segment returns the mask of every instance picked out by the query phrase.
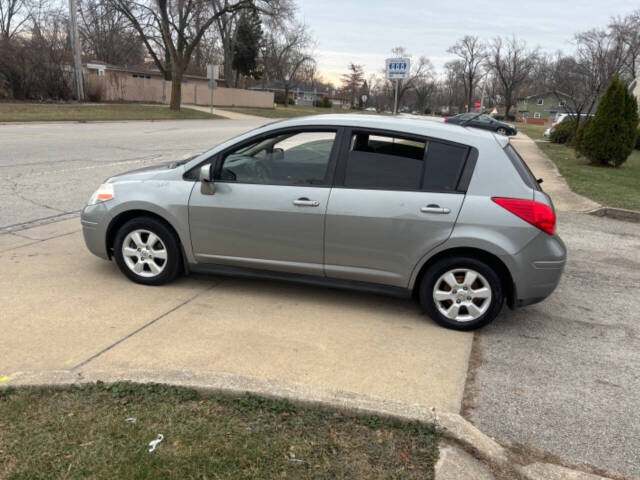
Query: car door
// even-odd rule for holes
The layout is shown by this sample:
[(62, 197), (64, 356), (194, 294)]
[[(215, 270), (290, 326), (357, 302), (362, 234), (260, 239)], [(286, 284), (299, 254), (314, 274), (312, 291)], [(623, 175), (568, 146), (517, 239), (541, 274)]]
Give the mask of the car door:
[(476, 128), (484, 129), (489, 130), (496, 130), (497, 126), (493, 119), (487, 115), (480, 115), (480, 116), (471, 121), (470, 125)]
[(413, 269), (422, 257), (449, 237), (463, 201), (470, 169), (475, 163), (474, 150), (462, 145), (393, 133), (354, 129), (344, 133), (347, 137), (341, 150), (334, 187), (331, 194), (327, 211), (325, 238), (325, 274), (329, 277), (378, 283), (402, 287), (407, 287)]
[(189, 204), (189, 218), (192, 246), (197, 261), (296, 273), (323, 275), (323, 252), (324, 222), (333, 168), (336, 156), (335, 150), (336, 129), (294, 130), (282, 130), (247, 141), (220, 154), (216, 160), (213, 195), (196, 185), (193, 189)]

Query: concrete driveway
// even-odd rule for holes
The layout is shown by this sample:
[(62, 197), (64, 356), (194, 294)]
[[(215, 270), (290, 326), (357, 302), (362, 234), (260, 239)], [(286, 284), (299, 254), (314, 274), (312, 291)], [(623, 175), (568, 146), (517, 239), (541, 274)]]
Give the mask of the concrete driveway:
[(281, 389), (302, 391), (309, 398), (337, 398), (343, 396), (436, 407), (445, 411), (458, 411), (463, 393), (472, 334), (444, 330), (423, 316), (417, 305), (409, 300), (281, 283), (212, 277), (189, 276), (165, 287), (152, 288), (134, 284), (121, 275), (115, 264), (91, 256), (83, 245), (78, 218), (0, 236), (0, 304), (4, 305), (0, 319), (0, 381), (15, 385), (77, 379), (127, 379), (169, 381), (205, 386), (241, 381), (246, 385), (272, 381)]

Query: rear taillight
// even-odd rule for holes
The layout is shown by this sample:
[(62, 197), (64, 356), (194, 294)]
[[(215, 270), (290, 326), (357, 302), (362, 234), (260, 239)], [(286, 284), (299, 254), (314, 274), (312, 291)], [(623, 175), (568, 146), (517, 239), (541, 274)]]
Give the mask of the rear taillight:
[(556, 218), (553, 209), (547, 205), (542, 203), (530, 200), (510, 198), (493, 197), (492, 200), (499, 205), (520, 218), (550, 235), (555, 234), (556, 222)]

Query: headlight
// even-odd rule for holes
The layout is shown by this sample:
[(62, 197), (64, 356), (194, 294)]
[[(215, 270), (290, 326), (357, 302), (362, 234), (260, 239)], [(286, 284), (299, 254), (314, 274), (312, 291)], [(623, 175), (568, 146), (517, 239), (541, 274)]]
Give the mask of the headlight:
[(114, 187), (112, 183), (106, 183), (99, 186), (97, 190), (93, 193), (88, 202), (88, 205), (94, 205), (98, 203), (104, 202), (115, 198)]

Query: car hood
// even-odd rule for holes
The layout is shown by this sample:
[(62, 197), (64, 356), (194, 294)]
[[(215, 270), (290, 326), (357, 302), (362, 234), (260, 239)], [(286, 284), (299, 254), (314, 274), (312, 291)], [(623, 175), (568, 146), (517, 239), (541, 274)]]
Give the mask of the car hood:
[(142, 181), (154, 178), (168, 172), (172, 172), (180, 167), (195, 157), (191, 157), (180, 161), (165, 162), (153, 165), (132, 170), (115, 175), (107, 179), (105, 183), (112, 183), (124, 181)]

